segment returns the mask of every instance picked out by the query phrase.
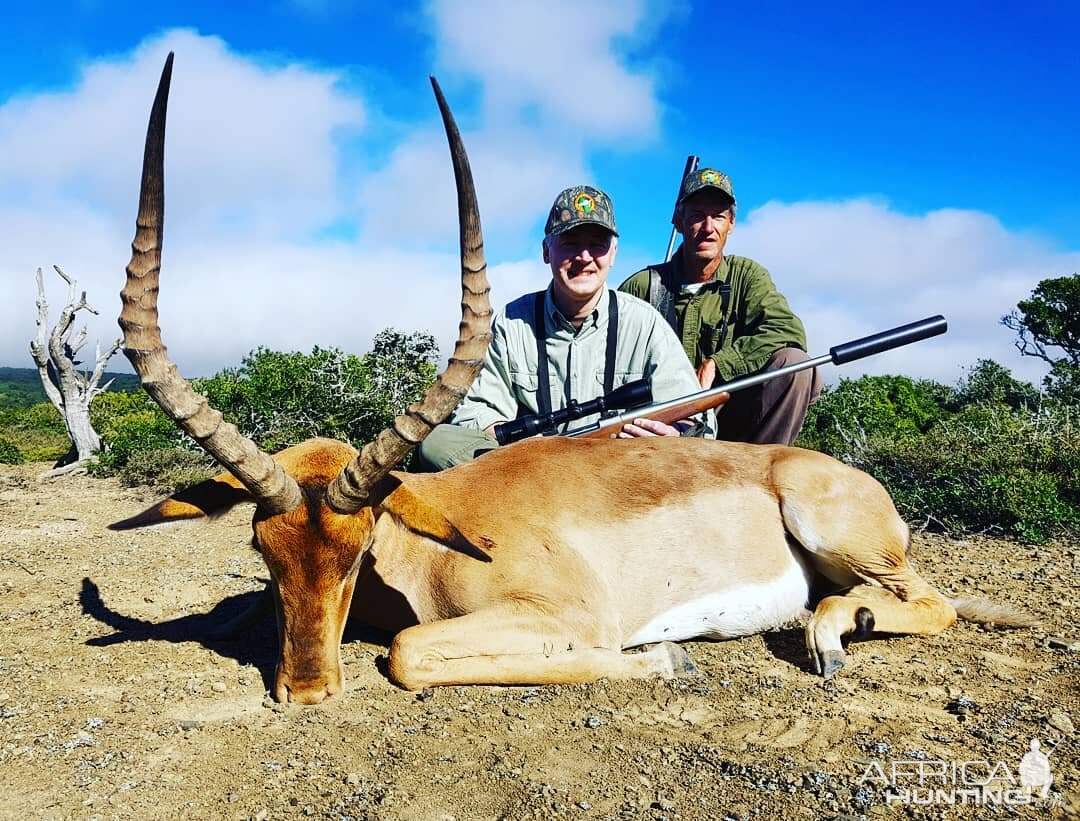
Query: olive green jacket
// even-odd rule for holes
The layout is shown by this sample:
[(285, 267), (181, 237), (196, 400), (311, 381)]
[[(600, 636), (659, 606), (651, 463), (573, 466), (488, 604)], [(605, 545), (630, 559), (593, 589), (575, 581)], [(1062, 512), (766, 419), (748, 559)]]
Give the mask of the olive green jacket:
[[(673, 325), (687, 356), (697, 369), (706, 358), (712, 358), (717, 365), (718, 382), (724, 382), (760, 371), (776, 351), (787, 346), (806, 350), (805, 330), (802, 323), (776, 288), (767, 270), (759, 264), (745, 257), (725, 256), (713, 279), (705, 284), (696, 294), (682, 289), (682, 248), (681, 244), (670, 261), (638, 271), (619, 286), (619, 290), (649, 302), (651, 270), (658, 270), (662, 284), (669, 292), (675, 320)], [(722, 286), (725, 282), (731, 286), (727, 310), (722, 312)]]

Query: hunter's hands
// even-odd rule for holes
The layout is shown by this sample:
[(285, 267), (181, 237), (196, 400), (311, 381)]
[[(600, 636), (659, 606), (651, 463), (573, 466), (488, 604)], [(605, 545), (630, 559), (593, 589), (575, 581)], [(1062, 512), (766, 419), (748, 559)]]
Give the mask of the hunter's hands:
[(622, 439), (652, 436), (679, 436), (681, 431), (677, 428), (662, 422), (645, 418), (639, 418), (624, 426), (617, 437)]
[(705, 360), (697, 370), (697, 376), (701, 389), (706, 390), (712, 387), (716, 378), (716, 362), (710, 358)]

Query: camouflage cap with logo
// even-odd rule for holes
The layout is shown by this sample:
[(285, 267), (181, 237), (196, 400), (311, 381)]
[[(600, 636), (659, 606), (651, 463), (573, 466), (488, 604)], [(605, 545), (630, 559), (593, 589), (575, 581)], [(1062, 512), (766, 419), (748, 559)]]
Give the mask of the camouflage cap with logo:
[(727, 175), (713, 168), (703, 168), (689, 173), (683, 178), (677, 202), (680, 203), (690, 196), (703, 189), (710, 188), (718, 190), (730, 197), (733, 204), (736, 200), (730, 179)]
[(557, 196), (552, 206), (545, 228), (545, 237), (557, 235), (583, 224), (595, 224), (603, 227), (618, 237), (612, 203), (607, 194), (600, 190), (587, 185), (580, 185), (566, 189)]

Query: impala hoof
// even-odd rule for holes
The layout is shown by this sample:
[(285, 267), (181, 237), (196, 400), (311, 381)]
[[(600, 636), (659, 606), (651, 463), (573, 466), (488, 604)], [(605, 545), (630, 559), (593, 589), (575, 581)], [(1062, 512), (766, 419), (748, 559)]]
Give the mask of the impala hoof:
[(818, 672), (826, 679), (829, 679), (843, 667), (845, 662), (845, 655), (843, 651), (835, 650), (830, 650), (822, 653)]
[(700, 672), (691, 660), (687, 652), (678, 644), (671, 642), (662, 642), (657, 645), (652, 652), (662, 654), (665, 662), (664, 678), (677, 678), (699, 676)]

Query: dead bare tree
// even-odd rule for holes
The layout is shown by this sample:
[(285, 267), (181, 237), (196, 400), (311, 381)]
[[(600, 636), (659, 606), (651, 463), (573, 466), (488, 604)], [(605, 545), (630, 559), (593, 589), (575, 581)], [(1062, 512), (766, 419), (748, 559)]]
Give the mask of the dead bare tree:
[(69, 286), (68, 301), (51, 333), (47, 331), (48, 313), (42, 269), (38, 268), (36, 274), (38, 293), (37, 337), (30, 342), (30, 350), (47, 396), (60, 413), (72, 442), (72, 449), (42, 478), (85, 469), (86, 463), (95, 460), (102, 443), (90, 420), (90, 406), (95, 396), (107, 390), (112, 380), (99, 387), (108, 360), (120, 350), (123, 340), (117, 339), (106, 353), (102, 354), (99, 342), (95, 348), (95, 364), (92, 372), (78, 370), (77, 353), (86, 342), (87, 328), (83, 328), (71, 339), (77, 313), (82, 309), (96, 315), (97, 311), (87, 303), (85, 290), (76, 302), (77, 283), (55, 264), (53, 269)]

